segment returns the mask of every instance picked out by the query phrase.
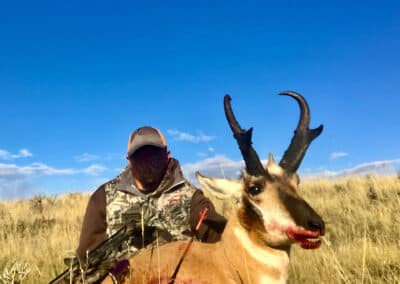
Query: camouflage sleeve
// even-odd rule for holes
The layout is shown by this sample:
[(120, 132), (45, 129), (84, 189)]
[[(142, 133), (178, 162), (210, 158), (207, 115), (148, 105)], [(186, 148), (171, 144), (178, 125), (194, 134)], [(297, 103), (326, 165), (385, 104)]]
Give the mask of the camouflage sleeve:
[(105, 193), (104, 186), (101, 186), (92, 194), (88, 203), (84, 217), (78, 246), (77, 251), (78, 256), (81, 258), (85, 256), (87, 250), (91, 250), (95, 248), (99, 244), (106, 239), (106, 198)]
[(200, 227), (199, 232), (197, 232), (197, 238), (204, 242), (210, 243), (219, 241), (226, 224), (227, 220), (222, 216), (216, 212), (214, 206), (210, 200), (205, 196), (201, 190), (196, 190), (192, 198), (191, 203), (189, 222), (191, 228), (193, 232), (199, 221), (201, 211), (206, 207), (209, 209), (206, 217)]

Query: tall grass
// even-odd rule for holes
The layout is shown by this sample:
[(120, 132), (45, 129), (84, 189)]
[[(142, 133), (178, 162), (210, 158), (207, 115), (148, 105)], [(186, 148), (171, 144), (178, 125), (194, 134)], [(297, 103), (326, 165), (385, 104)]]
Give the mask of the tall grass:
[[(355, 177), (336, 181), (318, 180), (309, 180), (302, 183), (299, 190), (301, 194), (324, 219), (327, 224), (327, 232), (322, 246), (317, 250), (304, 250), (294, 245), (291, 254), (291, 272), (288, 283), (400, 283), (400, 179), (396, 177), (384, 177), (370, 176), (363, 178)], [(6, 202), (0, 202), (0, 278), (11, 274), (22, 279), (24, 283), (46, 283), (67, 267), (64, 263), (64, 258), (71, 255), (76, 248), (83, 215), (89, 196), (81, 194), (70, 194), (65, 196), (55, 197), (38, 196), (30, 200)], [(218, 204), (218, 208), (226, 208)]]
[(30, 200), (3, 202), (0, 203), (0, 280), (5, 270), (26, 265), (30, 268), (30, 272), (22, 283), (47, 283), (56, 275), (67, 268), (64, 263), (64, 257), (73, 254), (77, 246), (83, 215), (89, 196), (81, 194), (69, 194), (61, 197), (51, 197), (37, 196)]
[(292, 252), (292, 273), (290, 278), (293, 283), (400, 283), (400, 179), (393, 177), (379, 177), (371, 175), (365, 178), (354, 178), (331, 182), (321, 180), (317, 181), (307, 181), (299, 188), (304, 197), (323, 217), (327, 224), (327, 231), (325, 241), (318, 251), (307, 251), (295, 246)]

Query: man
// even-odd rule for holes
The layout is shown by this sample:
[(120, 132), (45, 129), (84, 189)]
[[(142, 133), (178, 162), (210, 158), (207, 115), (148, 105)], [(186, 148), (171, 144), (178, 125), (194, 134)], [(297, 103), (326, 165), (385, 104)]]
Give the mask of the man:
[(196, 233), (197, 239), (206, 242), (215, 242), (219, 240), (226, 223), (225, 218), (218, 214), (210, 200), (205, 197), (201, 191), (193, 186), (184, 178), (178, 161), (171, 157), (164, 137), (158, 129), (146, 126), (137, 129), (129, 136), (127, 156), (128, 165), (119, 176), (99, 187), (90, 198), (83, 221), (77, 254), (81, 258), (98, 246), (101, 242), (110, 237), (126, 224), (137, 228), (137, 233), (130, 244), (129, 250), (134, 252), (138, 249), (154, 244), (156, 240), (162, 243), (172, 241), (189, 239), (195, 232), (195, 228), (199, 221), (200, 213), (204, 208), (208, 208), (208, 212), (200, 228)]

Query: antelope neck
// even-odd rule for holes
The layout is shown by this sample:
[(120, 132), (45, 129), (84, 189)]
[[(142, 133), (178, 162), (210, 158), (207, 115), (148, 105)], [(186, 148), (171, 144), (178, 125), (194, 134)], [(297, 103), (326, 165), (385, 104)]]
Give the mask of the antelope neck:
[(222, 241), (224, 252), (233, 274), (239, 274), (239, 276), (244, 283), (285, 283), (288, 277), (289, 263), (289, 257), (288, 250), (278, 249), (267, 246), (262, 246), (253, 241), (249, 236), (247, 231), (240, 224), (236, 216), (231, 216), (226, 227), (222, 237)]

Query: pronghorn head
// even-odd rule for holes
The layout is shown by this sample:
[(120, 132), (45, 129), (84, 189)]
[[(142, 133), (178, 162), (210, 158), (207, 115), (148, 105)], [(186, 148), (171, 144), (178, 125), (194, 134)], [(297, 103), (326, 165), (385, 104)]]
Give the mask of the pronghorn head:
[(198, 179), (203, 188), (216, 192), (219, 198), (224, 196), (233, 197), (240, 205), (236, 215), (242, 227), (246, 229), (249, 235), (255, 242), (273, 247), (286, 249), (291, 243), (299, 243), (302, 248), (311, 249), (318, 248), (321, 243), (319, 236), (323, 235), (325, 230), (324, 221), (308, 204), (298, 193), (299, 178), (296, 172), (302, 160), (309, 145), (322, 131), (322, 125), (315, 129), (309, 129), (310, 115), (309, 108), (306, 101), (301, 95), (294, 92), (285, 92), (280, 94), (292, 97), (299, 103), (301, 112), (300, 119), (294, 135), (288, 148), (278, 165), (275, 161), (271, 153), (267, 165), (263, 166), (256, 152), (253, 148), (251, 139), (252, 127), (247, 131), (241, 128), (234, 115), (230, 103), (231, 99), (229, 95), (225, 95), (224, 102), (225, 114), (244, 159), (246, 167), (241, 178), (236, 180), (209, 178), (197, 174)]

